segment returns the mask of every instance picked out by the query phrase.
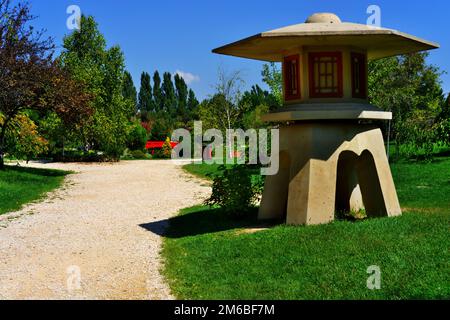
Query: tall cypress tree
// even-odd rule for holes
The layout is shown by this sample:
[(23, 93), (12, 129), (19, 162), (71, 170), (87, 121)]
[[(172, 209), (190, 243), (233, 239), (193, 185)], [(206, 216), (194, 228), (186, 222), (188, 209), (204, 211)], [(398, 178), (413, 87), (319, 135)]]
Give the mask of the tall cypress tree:
[(164, 110), (169, 113), (170, 116), (175, 116), (177, 112), (176, 108), (177, 104), (175, 90), (171, 75), (169, 72), (165, 72), (163, 76), (162, 90), (163, 98), (163, 102)]
[(141, 75), (141, 85), (139, 95), (139, 110), (142, 112), (148, 112), (153, 111), (153, 105), (152, 92), (150, 76), (147, 72), (143, 72)]
[(133, 110), (137, 110), (137, 91), (132, 78), (131, 74), (127, 71), (125, 71), (124, 74), (122, 93), (123, 97), (128, 100), (132, 103)]
[(158, 71), (155, 71), (153, 77), (153, 94), (155, 109), (157, 111), (159, 111), (163, 109), (163, 98), (161, 86), (161, 78)]
[(177, 101), (177, 110), (178, 114), (183, 122), (187, 122), (189, 119), (189, 113), (187, 108), (188, 92), (188, 88), (184, 80), (180, 75), (176, 74), (174, 78), (175, 82), (176, 93)]
[(196, 115), (199, 104), (199, 102), (196, 97), (194, 91), (191, 89), (189, 89), (187, 104), (187, 108), (188, 114), (189, 119), (187, 120), (192, 120), (196, 118)]

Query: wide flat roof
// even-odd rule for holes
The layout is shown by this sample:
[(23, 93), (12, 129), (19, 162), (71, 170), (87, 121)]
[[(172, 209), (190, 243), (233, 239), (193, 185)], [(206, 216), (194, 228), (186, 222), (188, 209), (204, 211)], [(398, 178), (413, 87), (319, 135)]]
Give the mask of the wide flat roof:
[[(316, 14), (307, 19), (306, 23), (297, 24), (261, 33), (226, 45), (213, 50), (214, 53), (259, 60), (277, 62), (281, 62), (286, 51), (305, 46), (352, 46), (367, 50), (369, 60), (439, 48), (439, 44), (416, 37), (396, 30), (340, 21), (338, 17), (332, 14)], [(319, 19), (313, 18), (319, 15)]]

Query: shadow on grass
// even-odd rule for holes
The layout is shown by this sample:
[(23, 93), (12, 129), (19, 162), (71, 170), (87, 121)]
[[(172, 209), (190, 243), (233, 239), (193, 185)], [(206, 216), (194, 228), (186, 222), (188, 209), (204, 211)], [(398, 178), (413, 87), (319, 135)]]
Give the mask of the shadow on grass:
[(143, 228), (158, 235), (170, 238), (180, 238), (213, 233), (242, 228), (253, 228), (270, 225), (275, 225), (280, 222), (274, 221), (266, 221), (262, 222), (257, 220), (257, 210), (252, 211), (246, 218), (238, 219), (234, 219), (219, 209), (213, 209), (206, 207), (195, 207), (182, 210), (181, 214), (173, 218), (140, 225)]
[(6, 165), (5, 167), (5, 171), (21, 173), (25, 173), (46, 177), (59, 177), (64, 176), (71, 173), (72, 172), (67, 171), (51, 169), (47, 169), (33, 168), (28, 167), (14, 166)]

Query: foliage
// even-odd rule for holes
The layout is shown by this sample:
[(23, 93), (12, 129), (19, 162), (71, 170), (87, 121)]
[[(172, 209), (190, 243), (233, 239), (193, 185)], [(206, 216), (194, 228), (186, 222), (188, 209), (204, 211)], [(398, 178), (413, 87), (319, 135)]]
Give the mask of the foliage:
[(147, 155), (141, 150), (133, 150), (132, 152), (131, 150), (131, 155), (133, 159), (139, 160), (143, 159), (147, 159)]
[(130, 128), (130, 130), (128, 134), (126, 146), (131, 150), (142, 150), (145, 148), (147, 141), (147, 132), (145, 128), (144, 128), (139, 124), (133, 124)]
[(426, 63), (427, 53), (416, 53), (369, 62), (369, 95), (371, 103), (380, 107), (385, 110), (393, 112), (392, 137), (397, 143), (397, 156), (408, 156), (408, 154), (401, 154), (401, 150), (407, 149), (414, 153), (414, 149), (420, 154), (424, 149), (426, 159), (431, 153), (431, 145), (435, 142), (437, 137), (434, 133), (436, 128), (435, 124), (444, 104), (444, 98), (439, 77), (441, 73), (437, 67)]
[(184, 80), (179, 74), (175, 74), (174, 78), (174, 82), (176, 91), (177, 105), (177, 113), (180, 117), (181, 121), (185, 123), (189, 121), (190, 117), (190, 113), (189, 112), (187, 103), (188, 95), (189, 94), (187, 85)]
[(139, 94), (139, 108), (138, 108), (141, 112), (145, 112), (154, 111), (154, 107), (152, 95), (152, 92), (150, 76), (147, 72), (143, 72), (141, 75), (141, 84)]
[(263, 90), (259, 85), (253, 85), (250, 91), (246, 91), (243, 95), (240, 103), (243, 105), (245, 112), (249, 112), (254, 111), (255, 108), (263, 105), (268, 107), (267, 110), (273, 110), (278, 109), (280, 105), (276, 97), (267, 91)]
[(28, 161), (48, 151), (48, 141), (43, 138), (39, 133), (36, 125), (30, 118), (23, 114), (18, 114), (11, 122), (6, 137), (8, 154), (18, 159), (24, 159)]
[(216, 175), (213, 179), (212, 194), (210, 198), (206, 200), (205, 204), (212, 206), (219, 206), (227, 213), (236, 218), (241, 218), (247, 215), (255, 205), (255, 203), (261, 194), (262, 193), (262, 189), (261, 185), (252, 183), (252, 174), (245, 165), (236, 165), (229, 168), (225, 166), (220, 166), (219, 169), (220, 174)]
[(44, 113), (54, 110), (64, 122), (74, 124), (81, 122), (90, 112), (89, 104), (91, 96), (86, 94), (84, 86), (77, 82), (66, 72), (59, 67), (59, 61), (54, 61), (52, 56), (54, 47), (51, 39), (43, 39), (43, 31), (36, 32), (30, 23), (34, 18), (30, 13), (29, 5), (25, 3), (14, 4), (8, 0), (0, 0), (0, 85), (2, 89), (0, 93), (0, 113), (4, 117), (0, 129), (0, 168), (3, 168), (3, 157), (5, 150), (5, 139), (7, 132), (11, 128), (10, 123), (17, 115), (29, 110), (34, 110)]
[(169, 72), (165, 72), (163, 75), (163, 80), (161, 88), (162, 90), (162, 109), (171, 117), (175, 117), (177, 112), (177, 102), (174, 85), (172, 80), (172, 76)]
[(134, 111), (137, 110), (137, 91), (132, 78), (131, 74), (127, 71), (124, 71), (124, 76), (122, 90), (122, 94), (124, 98), (130, 101), (132, 106), (133, 106), (133, 112), (129, 115), (130, 117), (134, 115)]
[(155, 71), (153, 77), (153, 97), (155, 105), (155, 112), (162, 111), (164, 103), (163, 102), (163, 96), (161, 86), (161, 78), (158, 71)]
[(282, 81), (282, 73), (276, 64), (272, 62), (272, 63), (263, 65), (262, 76), (264, 84), (265, 82), (269, 86), (272, 96), (275, 97), (276, 106), (279, 107), (283, 105)]
[(173, 119), (166, 112), (162, 111), (158, 112), (160, 113), (155, 114), (155, 115), (152, 121), (151, 131), (150, 138), (152, 140), (158, 141), (162, 141), (164, 140), (169, 136), (171, 136), (174, 124)]
[(262, 104), (255, 107), (251, 110), (248, 112), (244, 114), (242, 121), (243, 126), (246, 130), (251, 128), (256, 129), (263, 128), (267, 126), (267, 123), (263, 121), (261, 117), (265, 114), (269, 113), (269, 108), (266, 104)]
[(169, 137), (167, 137), (162, 147), (162, 157), (166, 159), (170, 159), (172, 155), (172, 151), (171, 140)]
[(98, 26), (93, 17), (81, 16), (81, 29), (75, 31), (64, 38), (64, 49), (60, 57), (62, 66), (72, 74), (75, 79), (86, 84), (87, 89), (94, 98), (92, 105), (94, 111), (88, 122), (79, 130), (79, 136), (86, 150), (100, 150), (112, 159), (118, 159), (125, 148), (130, 115), (135, 113), (133, 102), (123, 97), (124, 63), (124, 56), (119, 47), (115, 46), (107, 49), (105, 39), (98, 29)]

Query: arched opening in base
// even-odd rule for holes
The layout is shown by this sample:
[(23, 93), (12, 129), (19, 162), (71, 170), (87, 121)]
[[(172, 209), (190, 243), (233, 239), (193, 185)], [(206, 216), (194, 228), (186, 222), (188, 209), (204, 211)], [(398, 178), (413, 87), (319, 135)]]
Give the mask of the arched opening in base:
[(341, 153), (338, 160), (337, 171), (336, 193), (335, 200), (335, 213), (338, 218), (350, 213), (358, 215), (364, 214), (370, 217), (388, 216), (382, 192), (378, 174), (373, 156), (367, 149), (359, 156), (351, 151), (345, 151)]

